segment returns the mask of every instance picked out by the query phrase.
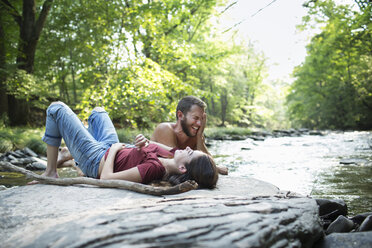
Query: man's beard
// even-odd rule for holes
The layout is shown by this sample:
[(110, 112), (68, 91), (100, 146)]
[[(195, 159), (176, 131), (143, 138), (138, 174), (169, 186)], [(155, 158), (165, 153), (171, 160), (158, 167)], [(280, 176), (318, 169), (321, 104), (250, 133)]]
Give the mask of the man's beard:
[(186, 118), (183, 120), (181, 120), (181, 126), (184, 133), (189, 137), (193, 137), (190, 132), (187, 126), (186, 119)]

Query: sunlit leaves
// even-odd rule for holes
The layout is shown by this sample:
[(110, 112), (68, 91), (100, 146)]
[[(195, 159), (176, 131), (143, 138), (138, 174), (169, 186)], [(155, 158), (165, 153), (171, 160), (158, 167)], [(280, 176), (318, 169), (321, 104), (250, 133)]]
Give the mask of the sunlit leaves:
[(292, 118), (300, 125), (319, 128), (370, 128), (372, 124), (372, 100), (370, 96), (372, 92), (371, 81), (371, 54), (372, 42), (371, 31), (368, 27), (371, 7), (362, 9), (358, 12), (353, 10), (348, 6), (337, 6), (331, 1), (318, 1), (310, 10), (310, 15), (305, 21), (312, 18), (323, 25), (322, 32), (312, 38), (311, 42), (308, 46), (308, 55), (304, 63), (296, 69), (294, 73), (297, 79), (292, 86), (292, 91), (288, 97), (289, 107)]

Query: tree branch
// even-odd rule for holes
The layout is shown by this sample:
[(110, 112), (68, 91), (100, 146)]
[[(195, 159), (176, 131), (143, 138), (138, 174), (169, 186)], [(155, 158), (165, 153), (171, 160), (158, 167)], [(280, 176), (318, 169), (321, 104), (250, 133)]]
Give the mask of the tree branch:
[(224, 10), (219, 13), (219, 15), (222, 15), (224, 13), (233, 6), (237, 4), (238, 1), (236, 1), (227, 6)]
[[(165, 36), (167, 36), (176, 29), (179, 25), (184, 23), (184, 21), (188, 18), (185, 16), (182, 18), (181, 19), (179, 23), (172, 26), (171, 28), (164, 32)], [(195, 14), (200, 7), (201, 7), (202, 3), (201, 4), (192, 9), (191, 8), (190, 14), (191, 16)]]
[(124, 189), (140, 193), (158, 196), (165, 195), (170, 195), (177, 194), (189, 191), (197, 188), (198, 186), (196, 182), (192, 181), (187, 181), (172, 187), (167, 188), (165, 187), (155, 187), (148, 185), (122, 180), (102, 180), (90, 178), (83, 177), (71, 178), (53, 178), (40, 175), (20, 167), (14, 165), (8, 162), (0, 161), (0, 166), (7, 169), (12, 171), (21, 173), (27, 176), (28, 178), (36, 180), (43, 184), (49, 184), (67, 186), (77, 184), (85, 184), (108, 188), (117, 188)]
[(38, 19), (37, 19), (34, 31), (34, 34), (37, 39), (40, 37), (40, 34), (43, 28), (47, 17), (50, 9), (52, 5), (53, 0), (46, 0), (44, 3)]
[(15, 7), (10, 4), (9, 1), (5, 0), (1, 0), (6, 7), (9, 11), (10, 15), (12, 15), (14, 19), (19, 26), (21, 26), (22, 18), (20, 14), (18, 12), (16, 8), (15, 10)]

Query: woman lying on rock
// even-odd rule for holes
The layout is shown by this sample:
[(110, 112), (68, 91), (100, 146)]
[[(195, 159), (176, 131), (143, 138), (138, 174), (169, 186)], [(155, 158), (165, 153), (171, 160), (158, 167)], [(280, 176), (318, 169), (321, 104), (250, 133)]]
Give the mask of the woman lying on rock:
[(167, 180), (173, 184), (178, 184), (188, 180), (193, 180), (197, 182), (199, 187), (208, 188), (214, 188), (218, 179), (218, 175), (214, 161), (210, 156), (202, 152), (193, 150), (188, 147), (184, 150), (173, 150), (163, 145), (149, 141), (141, 134), (136, 137), (134, 148), (127, 147), (119, 142), (117, 134), (112, 122), (107, 113), (102, 107), (96, 107), (92, 112), (88, 119), (89, 126), (87, 130), (74, 112), (65, 104), (61, 102), (54, 102), (47, 108), (46, 128), (45, 133), (42, 139), (47, 145), (47, 166), (46, 171), (42, 174), (45, 176), (58, 178), (57, 167), (58, 149), (61, 144), (61, 139), (63, 138), (71, 154), (84, 174), (89, 177), (104, 179), (118, 179), (142, 183), (148, 183), (154, 180)]

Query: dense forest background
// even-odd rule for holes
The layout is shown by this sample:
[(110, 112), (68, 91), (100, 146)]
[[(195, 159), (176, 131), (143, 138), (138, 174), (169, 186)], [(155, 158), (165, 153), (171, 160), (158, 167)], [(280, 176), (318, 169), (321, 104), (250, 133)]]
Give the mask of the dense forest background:
[(219, 16), (231, 6), (232, 2), (225, 0), (114, 0), (110, 1), (88, 0), (0, 0), (0, 103), (1, 125), (44, 125), (43, 113), (51, 101), (60, 100), (67, 103), (80, 114), (81, 118), (86, 118), (91, 108), (98, 105), (105, 107), (114, 121), (124, 127), (148, 128), (159, 122), (175, 120), (175, 107), (181, 97), (192, 94), (201, 97), (208, 105), (208, 121), (211, 125), (276, 128), (300, 127), (340, 129), (372, 129), (372, 62), (371, 3), (367, 0), (355, 0), (356, 7), (337, 5), (332, 0), (303, 1), (308, 10), (300, 29), (316, 27), (321, 31), (312, 38), (307, 48), (308, 54), (304, 62), (294, 70), (294, 82), (266, 82), (267, 68), (264, 55), (250, 43), (232, 39), (227, 43), (218, 28)]

